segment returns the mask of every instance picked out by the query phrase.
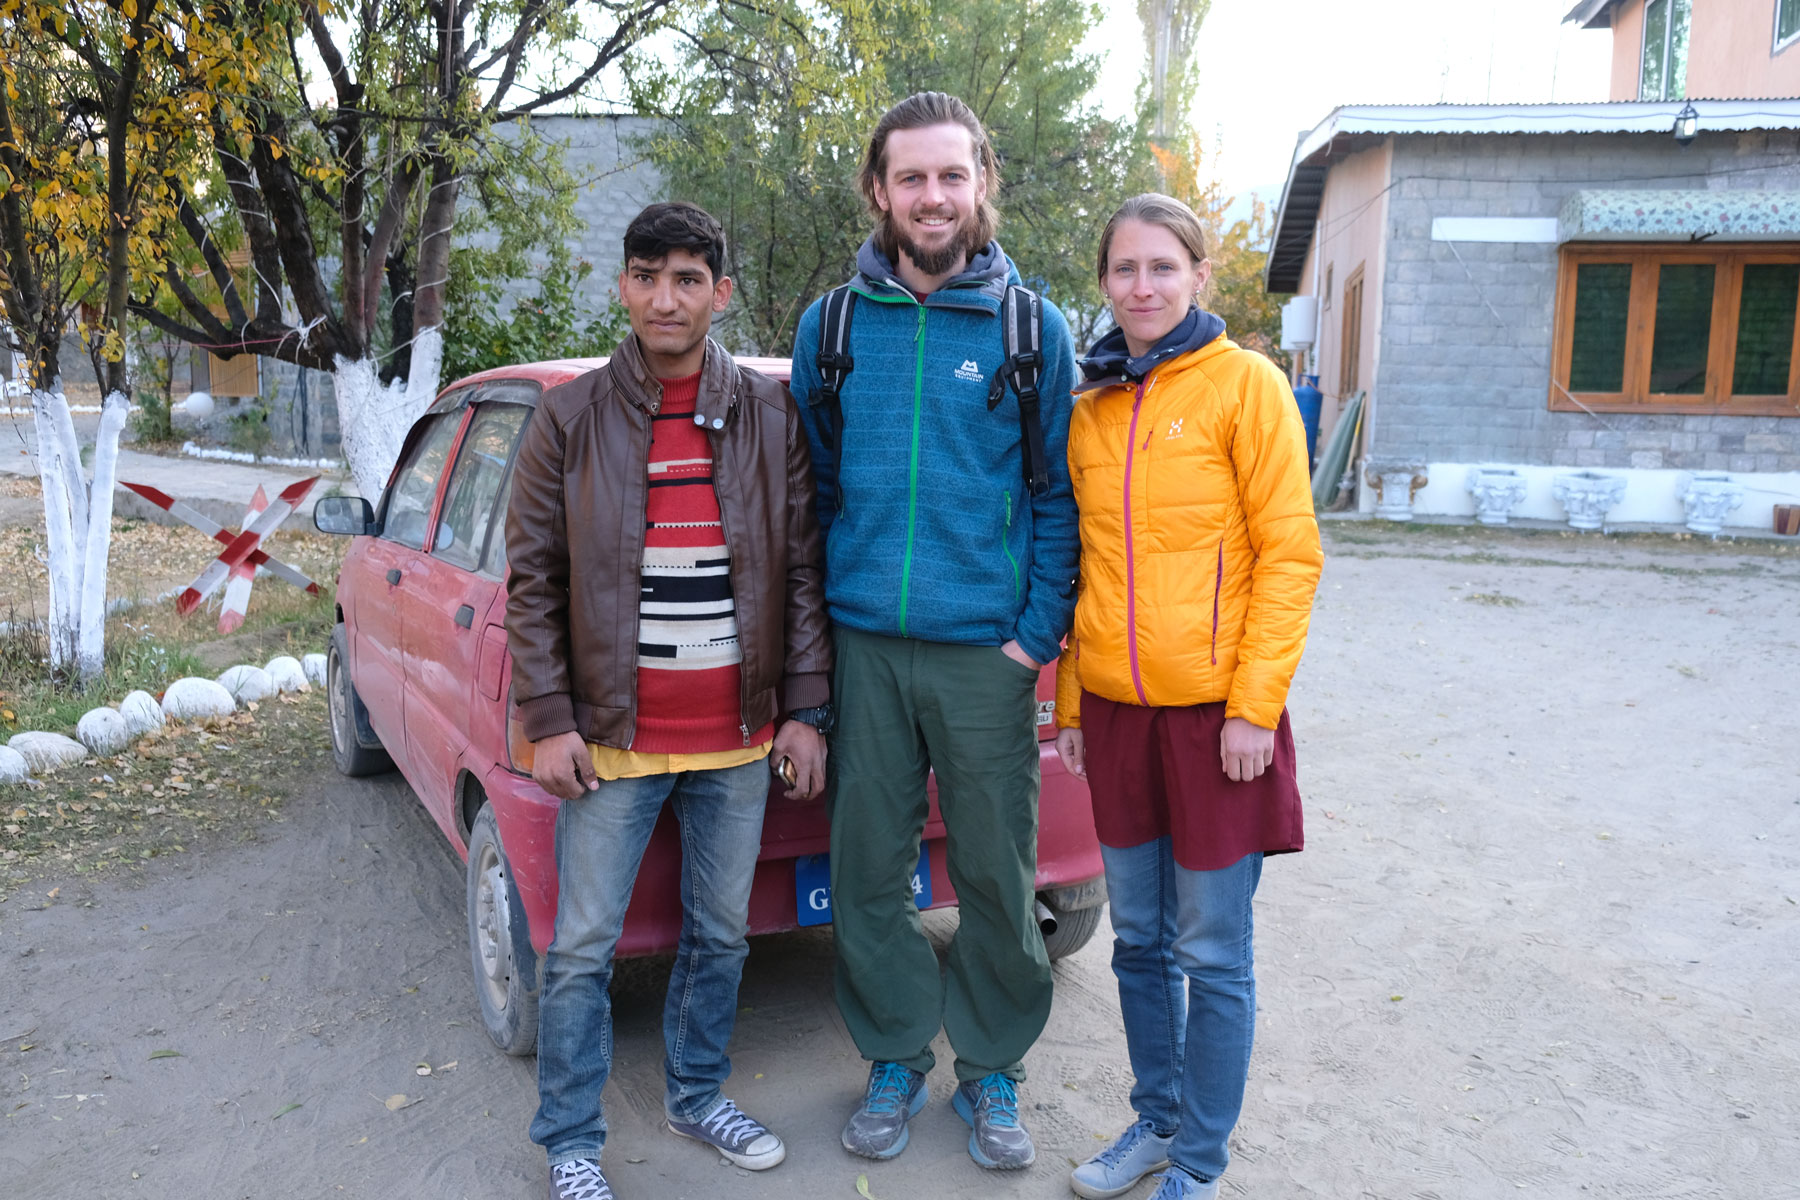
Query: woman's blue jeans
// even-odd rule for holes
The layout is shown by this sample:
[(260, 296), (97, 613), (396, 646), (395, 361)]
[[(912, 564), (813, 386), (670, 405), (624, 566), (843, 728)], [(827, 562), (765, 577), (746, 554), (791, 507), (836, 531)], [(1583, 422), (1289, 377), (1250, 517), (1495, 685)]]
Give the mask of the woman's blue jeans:
[(607, 1134), (600, 1099), (612, 1065), (613, 1033), (609, 988), (613, 957), (643, 854), (665, 802), (672, 802), (680, 829), (682, 928), (664, 1007), (666, 1110), (675, 1121), (698, 1123), (721, 1103), (720, 1088), (731, 1070), (726, 1048), (733, 1032), (742, 967), (747, 953), (748, 908), (770, 779), (767, 764), (760, 760), (736, 767), (599, 782), (598, 788), (560, 806), (555, 834), (559, 893), (554, 939), (544, 960), (538, 1051), (540, 1105), (529, 1132), (546, 1149), (552, 1165), (580, 1158), (599, 1158)]
[(1162, 1135), (1174, 1134), (1170, 1160), (1205, 1181), (1220, 1177), (1229, 1161), (1227, 1142), (1241, 1112), (1255, 1025), (1252, 901), (1261, 876), (1263, 854), (1251, 853), (1230, 866), (1213, 871), (1189, 871), (1175, 862), (1168, 837), (1123, 849), (1102, 846), (1115, 943), (1112, 958), (1135, 1083), (1130, 1100), (1135, 1111)]

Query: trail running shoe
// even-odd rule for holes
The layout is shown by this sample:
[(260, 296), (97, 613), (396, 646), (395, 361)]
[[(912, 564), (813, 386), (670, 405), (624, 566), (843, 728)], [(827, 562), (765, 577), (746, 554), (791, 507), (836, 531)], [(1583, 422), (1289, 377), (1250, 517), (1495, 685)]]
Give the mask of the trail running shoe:
[(972, 1129), (968, 1149), (975, 1162), (985, 1169), (1010, 1170), (1027, 1167), (1035, 1160), (1035, 1150), (1029, 1134), (1019, 1123), (1016, 1083), (1009, 1077), (998, 1072), (959, 1085), (952, 1102), (954, 1110)]
[(927, 1097), (924, 1075), (897, 1062), (872, 1062), (866, 1095), (843, 1129), (841, 1140), (845, 1149), (860, 1156), (875, 1159), (890, 1159), (905, 1149), (909, 1137), (907, 1121), (924, 1107)]

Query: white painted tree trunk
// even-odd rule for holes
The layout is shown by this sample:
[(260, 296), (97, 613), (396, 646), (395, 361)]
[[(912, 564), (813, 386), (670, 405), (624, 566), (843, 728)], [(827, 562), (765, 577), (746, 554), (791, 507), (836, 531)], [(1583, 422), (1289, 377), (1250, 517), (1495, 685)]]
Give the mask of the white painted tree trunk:
[(88, 523), (80, 595), (77, 663), (80, 676), (84, 682), (97, 676), (103, 668), (104, 630), (107, 607), (107, 584), (112, 510), (119, 442), (129, 411), (129, 398), (117, 390), (109, 394), (104, 401), (95, 444), (94, 471), (87, 506)]
[(50, 660), (53, 671), (74, 670), (85, 683), (103, 669), (107, 566), (110, 544), (110, 525), (119, 439), (129, 410), (129, 400), (120, 392), (109, 394), (104, 403), (95, 447), (95, 475), (90, 489), (81, 465), (79, 446), (65, 394), (59, 391), (33, 391), (32, 400), (38, 443), (38, 461), (45, 507), (50, 595), (49, 628)]
[(338, 357), (335, 361), (334, 381), (343, 451), (359, 491), (372, 505), (378, 502), (409, 428), (435, 399), (442, 371), (443, 345), (441, 328), (433, 327), (414, 336), (409, 377), (385, 387), (379, 381), (379, 363), (372, 357), (355, 360)]

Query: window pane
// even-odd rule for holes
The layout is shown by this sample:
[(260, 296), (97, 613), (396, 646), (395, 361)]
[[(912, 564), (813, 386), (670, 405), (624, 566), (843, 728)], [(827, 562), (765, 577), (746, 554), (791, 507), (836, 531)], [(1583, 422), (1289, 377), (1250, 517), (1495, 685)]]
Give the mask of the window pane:
[(1668, 0), (1649, 0), (1644, 9), (1644, 33), (1639, 98), (1643, 100), (1659, 100), (1665, 98), (1663, 65), (1668, 31)]
[(1715, 267), (1711, 264), (1665, 264), (1660, 268), (1649, 390), (1653, 394), (1698, 395), (1705, 393), (1708, 350), (1713, 302)]
[(449, 484), (433, 553), (448, 561), (471, 570), (477, 567), (495, 509), (495, 501), (516, 436), (527, 411), (522, 405), (482, 405), (465, 439)]
[(1770, 396), (1787, 394), (1797, 305), (1800, 300), (1800, 264), (1748, 264), (1743, 267), (1732, 392), (1737, 395)]
[(1691, 0), (1672, 0), (1673, 5), (1672, 28), (1669, 39), (1666, 99), (1685, 98), (1685, 79), (1688, 54), (1688, 44), (1691, 10)]
[(453, 413), (430, 418), (435, 423), (418, 445), (413, 457), (398, 478), (389, 496), (382, 536), (416, 549), (423, 548), (429, 511), (456, 431), (460, 427), (461, 413)]
[(1631, 263), (1583, 263), (1577, 269), (1569, 387), (1571, 392), (1622, 393), (1632, 271)]
[(1800, 33), (1800, 0), (1780, 0), (1778, 12), (1778, 23), (1777, 38), (1784, 41)]

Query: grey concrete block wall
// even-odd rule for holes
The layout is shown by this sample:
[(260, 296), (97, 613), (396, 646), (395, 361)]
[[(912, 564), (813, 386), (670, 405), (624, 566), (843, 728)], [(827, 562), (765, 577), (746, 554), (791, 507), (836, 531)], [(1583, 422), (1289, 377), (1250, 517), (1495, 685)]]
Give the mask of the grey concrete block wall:
[(1586, 188), (1800, 190), (1800, 132), (1704, 133), (1685, 149), (1666, 134), (1521, 135), (1414, 135), (1394, 139), (1378, 373), (1371, 386), (1376, 402), (1372, 451), (1435, 461), (1497, 462), (1613, 468), (1646, 467), (1742, 471), (1800, 471), (1800, 418), (1567, 413), (1548, 410), (1559, 247), (1545, 244), (1432, 242), (1431, 221), (1438, 217), (1556, 218), (1570, 193)]

